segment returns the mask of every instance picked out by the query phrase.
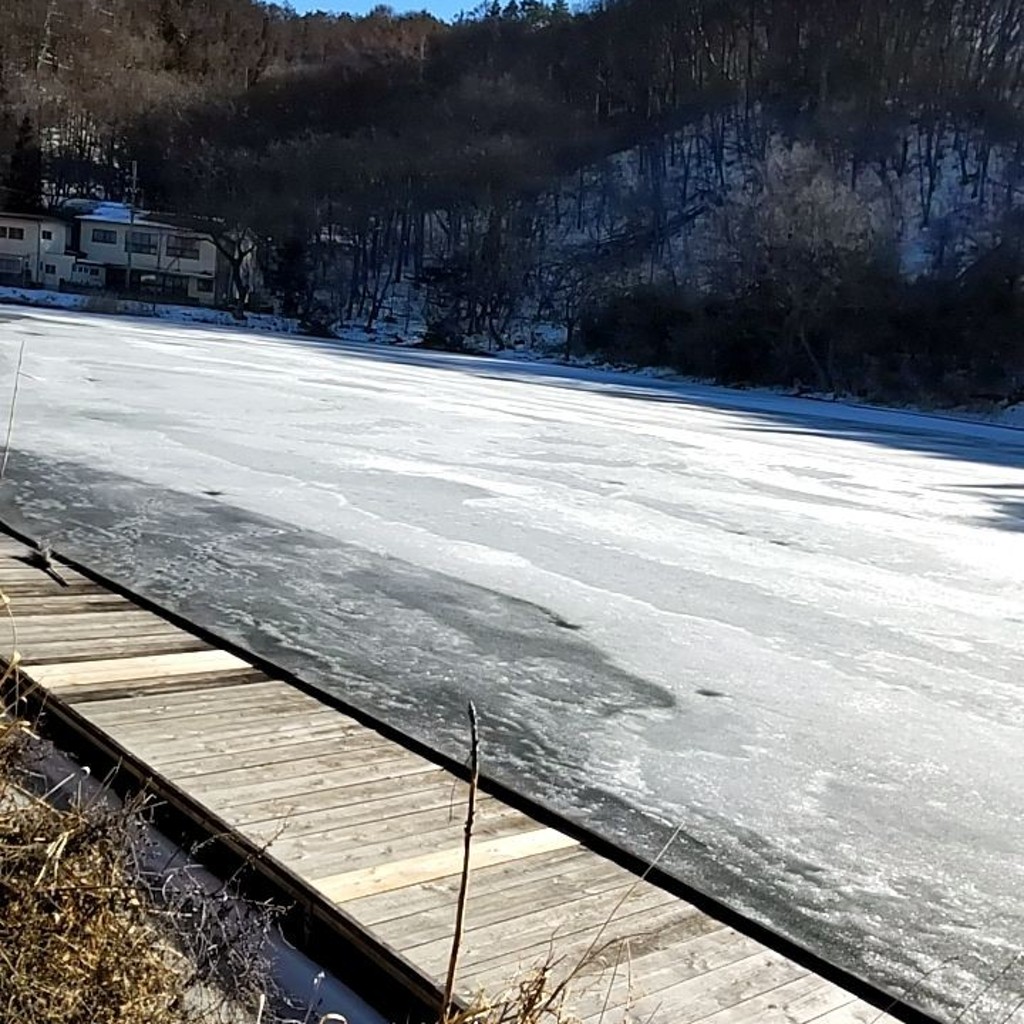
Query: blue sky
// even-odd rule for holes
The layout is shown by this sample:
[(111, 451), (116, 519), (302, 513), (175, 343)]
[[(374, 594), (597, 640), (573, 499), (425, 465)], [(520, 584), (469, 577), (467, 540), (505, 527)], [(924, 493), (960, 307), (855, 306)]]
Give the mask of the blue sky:
[[(395, 0), (390, 5), (399, 13), (409, 10), (428, 10), (436, 16), (448, 20), (463, 10), (476, 6), (476, 0), (421, 0)], [(364, 14), (379, 4), (382, 0), (291, 0), (293, 8), (299, 12), (322, 10), (334, 13)]]

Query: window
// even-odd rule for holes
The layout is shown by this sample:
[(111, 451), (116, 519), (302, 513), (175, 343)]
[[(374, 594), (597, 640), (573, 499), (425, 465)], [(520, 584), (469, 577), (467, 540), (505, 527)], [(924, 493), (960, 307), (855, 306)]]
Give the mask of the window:
[(89, 275), (93, 277), (98, 277), (100, 273), (98, 268), (89, 268)]
[(56, 275), (57, 271), (56, 265), (52, 264), (46, 264), (44, 270), (45, 274), (50, 275)]
[(8, 228), (5, 226), (0, 226), (0, 238), (8, 238)]
[(166, 245), (167, 257), (172, 257), (197, 260), (200, 258), (199, 240), (186, 236), (168, 236)]
[(8, 237), (12, 240), (24, 240), (25, 236), (24, 228), (18, 227), (8, 227)]
[(108, 229), (94, 228), (92, 232), (92, 242), (102, 244), (117, 244), (117, 231)]
[(21, 275), (22, 271), (22, 262), (18, 257), (0, 256), (0, 275)]
[(139, 231), (129, 231), (125, 241), (125, 251), (130, 252), (144, 254), (156, 254), (158, 250), (158, 242), (157, 235), (151, 233)]
[(213, 292), (213, 282), (211, 279), (199, 278), (196, 282), (196, 291), (199, 293), (209, 294)]
[(41, 234), (42, 239), (48, 241), (53, 241), (53, 234), (51, 230), (47, 229), (42, 229)]

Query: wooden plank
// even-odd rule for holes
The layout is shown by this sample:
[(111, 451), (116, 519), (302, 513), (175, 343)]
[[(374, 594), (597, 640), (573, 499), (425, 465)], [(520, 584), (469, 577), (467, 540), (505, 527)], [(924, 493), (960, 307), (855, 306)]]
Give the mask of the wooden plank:
[(25, 597), (10, 600), (11, 613), (18, 619), (34, 617), (44, 615), (83, 613), (95, 613), (102, 610), (121, 611), (129, 609), (132, 605), (125, 599), (105, 591), (97, 594), (59, 594), (43, 597)]
[(631, 1006), (631, 1012), (641, 1020), (653, 1014), (674, 1024), (691, 1024), (790, 982), (808, 976), (808, 971), (778, 954), (762, 951), (737, 962), (639, 998)]
[(76, 639), (25, 644), (19, 637), (19, 647), (22, 654), (22, 664), (26, 666), (60, 663), (71, 664), (79, 662), (95, 661), (98, 655), (121, 658), (133, 658), (164, 654), (210, 650), (209, 645), (189, 634), (168, 632), (163, 634), (95, 639)]
[(550, 934), (542, 937), (535, 934), (523, 939), (499, 944), (491, 956), (462, 969), (460, 984), (467, 988), (481, 984), (491, 987), (500, 986), (520, 972), (533, 970), (549, 961), (556, 947), (561, 971), (572, 971), (582, 977), (601, 973), (618, 960), (632, 958), (634, 949), (642, 951), (665, 948), (717, 930), (721, 925), (682, 901), (670, 901), (652, 910), (641, 910), (635, 913), (616, 912), (604, 933), (590, 926), (570, 935), (564, 928), (555, 942)]
[[(14, 619), (20, 643), (64, 641), (79, 638), (85, 639), (165, 634), (176, 635), (182, 631), (147, 611), (132, 609), (125, 611), (107, 611), (78, 613), (74, 612), (33, 616), (22, 620)], [(5, 628), (0, 617), (0, 629)]]
[[(550, 878), (570, 878), (579, 867), (597, 862), (613, 873), (626, 873), (609, 862), (595, 857), (581, 846), (571, 846), (537, 854), (515, 861), (474, 869), (472, 880), (473, 899), (495, 893), (508, 893), (508, 900), (516, 900), (518, 886)], [(453, 906), (459, 887), (458, 876), (432, 880), (413, 889), (375, 894), (346, 902), (346, 909), (367, 926), (374, 927), (444, 907)]]
[(813, 1019), (814, 1024), (900, 1024), (897, 1018), (861, 1000), (856, 1000)]
[(203, 651), (123, 659), (118, 658), (84, 662), (58, 663), (38, 666), (33, 669), (32, 678), (38, 683), (50, 688), (63, 685), (83, 685), (100, 682), (106, 683), (127, 680), (134, 681), (180, 675), (226, 671), (251, 670), (252, 666), (247, 662), (225, 651), (212, 649)]
[(170, 717), (186, 717), (233, 709), (238, 701), (269, 701), (281, 694), (284, 684), (276, 680), (265, 679), (261, 682), (253, 684), (242, 693), (235, 691), (207, 691), (185, 701), (178, 697), (168, 697), (164, 695), (141, 696), (133, 700), (130, 708), (126, 708), (121, 700), (112, 700), (106, 704), (101, 703), (93, 705), (89, 712), (90, 717), (105, 721), (107, 713), (118, 716), (113, 724), (120, 724), (121, 716), (132, 715), (142, 718), (151, 714)]
[[(173, 773), (175, 777), (183, 780), (193, 776), (213, 775), (244, 765), (243, 757), (255, 752), (270, 753), (272, 749), (290, 747), (307, 742), (311, 744), (333, 742), (336, 750), (350, 733), (344, 724), (324, 718), (304, 726), (295, 726), (277, 733), (271, 745), (259, 735), (246, 735), (239, 737), (212, 737), (203, 742), (203, 753), (197, 756), (194, 743), (179, 743), (176, 748), (163, 748), (145, 754), (157, 758), (163, 770)], [(267, 757), (259, 763), (269, 765), (279, 762), (275, 757)]]
[(112, 700), (90, 709), (89, 718), (105, 728), (134, 730), (141, 724), (150, 727), (162, 736), (208, 736), (209, 731), (225, 724), (232, 729), (265, 726), (272, 715), (289, 717), (329, 713), (343, 720), (343, 716), (319, 702), (296, 699), (296, 694), (263, 677), (262, 681), (254, 684), (241, 691), (209, 691), (192, 699), (175, 698), (159, 695), (138, 698), (126, 707), (123, 701)]
[(0, 593), (9, 598), (14, 608), (25, 598), (43, 598), (55, 596), (73, 596), (105, 593), (92, 583), (72, 583), (64, 587), (50, 577), (42, 576), (36, 579), (23, 581), (0, 581)]
[[(605, 1011), (615, 1020), (637, 998), (652, 996), (686, 980), (710, 973), (722, 967), (741, 961), (762, 951), (760, 944), (726, 927), (719, 928), (681, 941), (667, 941), (662, 948), (637, 956), (637, 951), (644, 944), (630, 942), (628, 952), (629, 972), (613, 979), (605, 976), (598, 991), (579, 993), (573, 1002), (574, 1011), (585, 1019)], [(588, 976), (594, 972), (584, 970), (583, 975)]]
[[(271, 745), (251, 741), (226, 753), (211, 751), (199, 756), (189, 753), (175, 755), (163, 761), (164, 767), (187, 788), (190, 777), (217, 774), (229, 770), (238, 770), (272, 766), (304, 758), (313, 758), (337, 752), (339, 747), (339, 734), (336, 730), (320, 729), (297, 734), (293, 737), (280, 737)], [(364, 740), (361, 734), (354, 734), (350, 740), (346, 733), (342, 733), (346, 746), (356, 742), (362, 744)]]
[(48, 587), (47, 593), (66, 594), (88, 593), (105, 594), (111, 592), (70, 569), (57, 568), (62, 584), (48, 572), (27, 565), (21, 568), (0, 568), (0, 590), (9, 595), (17, 587)]
[[(159, 719), (133, 727), (125, 726), (115, 730), (157, 766), (171, 768), (176, 757), (193, 757), (198, 746), (211, 753), (229, 753), (235, 749), (249, 749), (260, 746), (267, 750), (284, 738), (293, 739), (318, 732), (321, 739), (328, 735), (336, 738), (339, 748), (352, 733), (330, 708), (314, 713), (280, 713), (259, 718), (245, 718), (234, 722), (222, 712), (206, 719), (207, 733), (187, 720), (177, 719), (162, 724)], [(191, 788), (204, 789), (216, 786), (211, 777), (195, 783)], [(292, 774), (279, 768), (275, 776), (287, 786)], [(230, 787), (239, 780), (235, 778), (225, 778), (221, 785)], [(261, 780), (263, 776), (254, 775), (249, 778), (254, 782)], [(306, 772), (316, 765), (310, 764), (303, 767)]]
[[(457, 821), (449, 822), (439, 817), (431, 829), (407, 835), (389, 836), (378, 841), (375, 833), (368, 835), (364, 831), (356, 830), (328, 841), (316, 836), (316, 842), (300, 838), (293, 841), (287, 834), (284, 818), (275, 830), (268, 824), (260, 827), (260, 843), (272, 846), (274, 856), (307, 879), (313, 880), (324, 877), (366, 869), (420, 855), (425, 851), (444, 849), (461, 843), (462, 827)], [(496, 812), (474, 831), (481, 843), (498, 838), (504, 838), (535, 830), (536, 823), (506, 808)]]
[[(409, 813), (375, 822), (371, 825), (350, 825), (310, 836), (291, 837), (288, 829), (289, 817), (283, 816), (273, 825), (268, 821), (260, 831), (261, 835), (278, 835), (274, 845), (274, 855), (290, 864), (304, 864), (304, 872), (319, 875), (339, 873), (390, 861), (407, 853), (415, 853), (459, 842), (463, 827), (460, 817), (449, 815), (447, 808), (418, 811), (410, 805)], [(493, 801), (481, 806), (476, 833), (480, 839), (535, 829), (537, 824), (513, 809)]]
[[(316, 795), (327, 792), (330, 800), (344, 801), (344, 794), (337, 791), (378, 779), (398, 779), (410, 775), (433, 771), (437, 767), (398, 748), (370, 761), (358, 750), (349, 767), (319, 770), (313, 761), (309, 771), (299, 776), (280, 779), (278, 775), (279, 765), (266, 769), (254, 769), (245, 773), (245, 782), (235, 776), (225, 779), (221, 774), (192, 778), (188, 788), (205, 800), (216, 801), (230, 800), (235, 812), (247, 804), (269, 804), (274, 800), (281, 800), (276, 809), (280, 814), (304, 812), (323, 805)], [(165, 769), (171, 779), (177, 778), (172, 768)]]
[[(459, 873), (462, 865), (462, 847), (451, 848), (372, 867), (330, 875), (312, 881), (314, 887), (334, 902), (340, 903), (377, 893), (408, 887)], [(473, 848), (472, 863), (476, 868), (505, 863), (543, 852), (577, 845), (576, 841), (553, 829), (542, 828), (478, 844)]]
[(228, 687), (240, 688), (262, 681), (266, 677), (256, 669), (245, 671), (225, 671), (187, 675), (175, 675), (150, 679), (92, 683), (82, 685), (64, 684), (47, 688), (76, 709), (93, 702), (104, 702), (117, 698), (129, 701), (140, 695), (180, 695), (184, 698), (197, 692)]
[[(507, 921), (466, 928), (459, 957), (464, 972), (495, 961), (509, 965), (519, 963), (521, 951), (537, 947), (559, 955), (563, 943), (582, 934), (587, 942), (607, 943), (617, 938), (609, 922), (621, 896), (599, 893), (573, 900), (564, 905), (535, 912), (527, 911), (519, 915), (513, 928)], [(618, 910), (618, 916), (612, 923), (631, 932), (650, 927), (649, 919), (656, 911), (667, 911), (674, 917), (692, 918), (697, 912), (693, 908), (682, 905), (666, 892), (651, 887), (634, 891)], [(450, 944), (449, 940), (435, 938), (425, 942), (409, 942), (398, 938), (400, 952), (428, 971), (443, 970)], [(607, 923), (610, 927), (598, 939), (601, 930)]]
[(815, 975), (811, 974), (785, 984), (701, 1019), (701, 1024), (807, 1024), (820, 1019), (821, 1015), (851, 1002), (851, 997), (849, 993)]
[[(344, 827), (367, 826), (415, 811), (458, 809), (465, 790), (453, 786), (451, 777), (442, 768), (393, 779), (376, 780), (331, 791), (334, 795), (327, 805), (304, 811), (291, 810), (289, 816), (289, 836), (312, 836)], [(278, 820), (280, 812), (272, 800), (269, 804), (255, 803), (240, 807), (231, 817), (238, 827), (254, 827), (264, 822)]]
[[(595, 869), (591, 877), (583, 872), (538, 880), (495, 892), (479, 893), (474, 885), (468, 905), (465, 928), (470, 931), (507, 924), (518, 936), (530, 917), (542, 917), (547, 937), (557, 936), (559, 922), (578, 903), (589, 899), (602, 908), (601, 914), (605, 919), (617, 902), (626, 896), (634, 880), (619, 873), (609, 873), (597, 858), (592, 858), (589, 865)], [(449, 901), (430, 910), (377, 925), (378, 934), (397, 948), (410, 948), (450, 939), (452, 922), (456, 901), (454, 897)]]

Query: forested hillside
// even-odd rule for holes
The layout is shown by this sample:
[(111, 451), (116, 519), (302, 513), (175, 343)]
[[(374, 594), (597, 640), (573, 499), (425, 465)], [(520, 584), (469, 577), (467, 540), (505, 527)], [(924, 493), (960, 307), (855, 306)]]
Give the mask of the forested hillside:
[(122, 198), (135, 160), (146, 207), (187, 217), (219, 217), (227, 231), (251, 230), (268, 240), (268, 279), (286, 310), (321, 328), (338, 320), (427, 322), (432, 343), (457, 346), (469, 338), (497, 345), (537, 335), (627, 361), (658, 363), (725, 380), (793, 383), (888, 397), (963, 402), (1019, 399), (1024, 385), (1021, 278), (1024, 205), (1024, 0), (615, 0), (579, 10), (534, 0), (484, 6), (453, 25), (381, 9), (364, 18), (296, 15), (287, 8), (242, 0), (21, 0), (0, 10), (0, 132), (6, 205), (27, 208), (83, 194)]

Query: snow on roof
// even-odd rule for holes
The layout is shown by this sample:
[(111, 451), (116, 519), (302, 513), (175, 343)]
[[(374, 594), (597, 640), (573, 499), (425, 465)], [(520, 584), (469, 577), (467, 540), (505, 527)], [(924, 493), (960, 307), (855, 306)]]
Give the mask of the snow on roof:
[[(100, 202), (92, 210), (80, 216), (81, 220), (101, 220), (106, 222), (127, 224), (132, 221), (132, 212), (130, 207), (126, 204), (110, 202)], [(147, 215), (147, 211), (136, 209), (134, 216), (135, 223), (141, 223)]]

